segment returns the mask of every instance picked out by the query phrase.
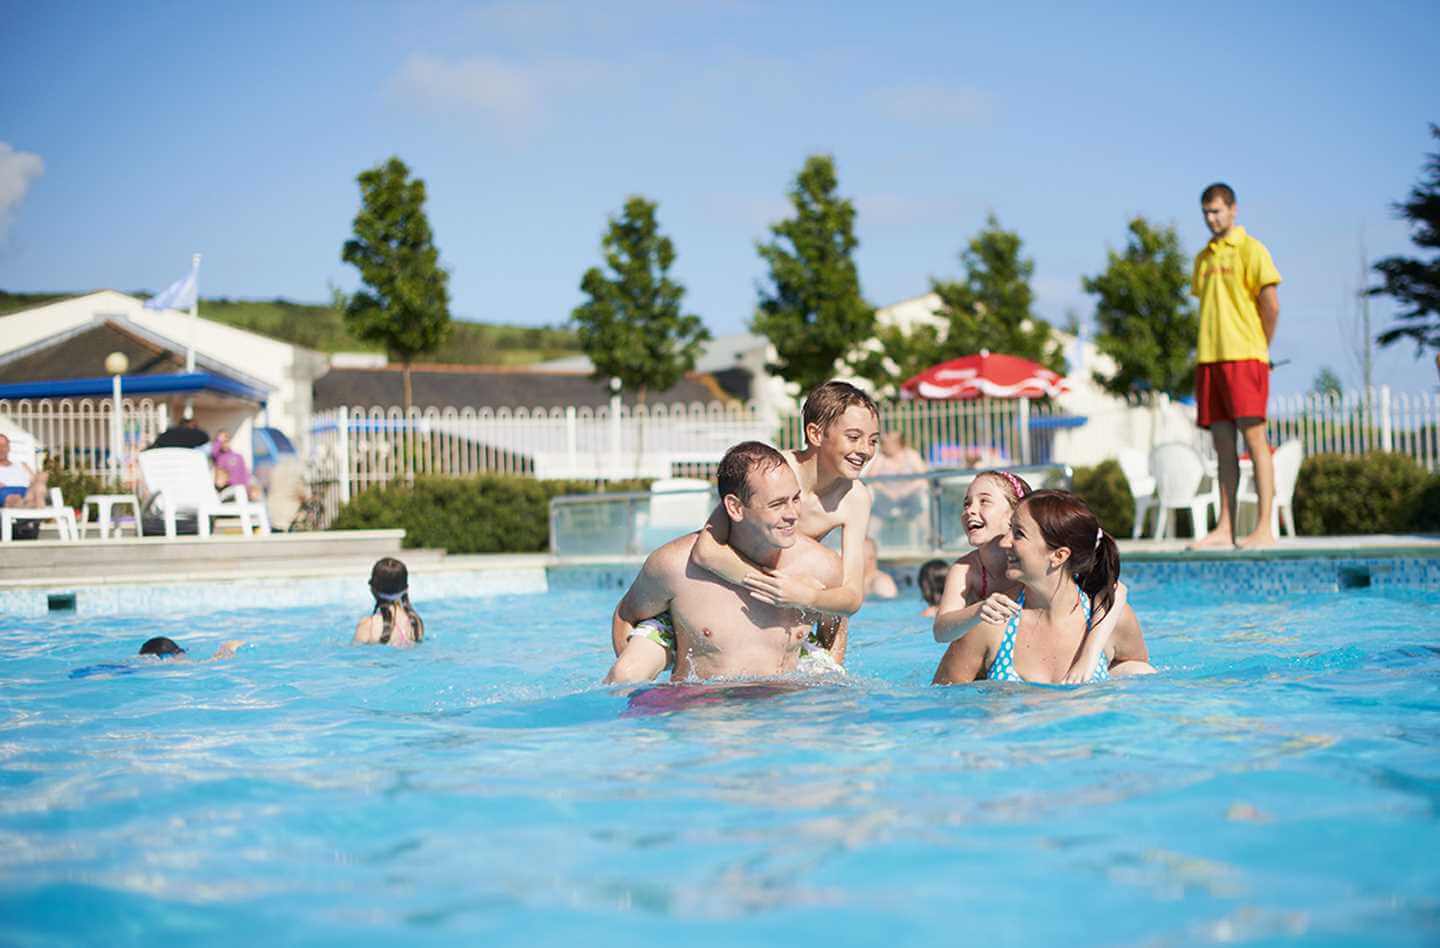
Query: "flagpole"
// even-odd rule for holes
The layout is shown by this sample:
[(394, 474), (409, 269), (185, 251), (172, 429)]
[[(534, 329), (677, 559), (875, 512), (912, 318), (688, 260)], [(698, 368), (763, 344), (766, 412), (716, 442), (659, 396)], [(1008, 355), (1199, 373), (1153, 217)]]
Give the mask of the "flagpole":
[(192, 258), (192, 272), (194, 276), (195, 286), (190, 308), (191, 321), (190, 326), (189, 343), (187, 348), (185, 370), (188, 375), (195, 371), (195, 344), (196, 328), (198, 324), (198, 270), (201, 258), (201, 253), (193, 253)]

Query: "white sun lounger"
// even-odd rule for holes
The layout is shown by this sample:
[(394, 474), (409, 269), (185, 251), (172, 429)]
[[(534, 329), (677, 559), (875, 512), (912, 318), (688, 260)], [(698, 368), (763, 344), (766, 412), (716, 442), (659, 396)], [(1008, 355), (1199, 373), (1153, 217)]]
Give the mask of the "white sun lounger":
[(141, 476), (149, 496), (147, 504), (163, 516), (167, 538), (177, 536), (176, 518), (179, 513), (193, 511), (197, 517), (199, 535), (211, 535), (211, 519), (218, 517), (239, 517), (243, 534), (250, 537), (253, 526), (262, 534), (270, 534), (270, 525), (263, 502), (250, 503), (244, 486), (234, 485), (217, 492), (209, 465), (201, 453), (189, 448), (157, 448), (139, 453)]

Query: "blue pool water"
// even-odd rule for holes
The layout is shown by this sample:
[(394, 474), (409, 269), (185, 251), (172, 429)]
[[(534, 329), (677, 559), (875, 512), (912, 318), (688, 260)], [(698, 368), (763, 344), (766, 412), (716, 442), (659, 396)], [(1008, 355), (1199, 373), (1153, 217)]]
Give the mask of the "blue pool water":
[[(9, 619), (0, 641), (0, 944), (454, 943), (625, 945), (648, 943), (829, 945), (1312, 943), (1433, 944), (1440, 940), (1440, 630), (1434, 592), (1390, 588), (1288, 596), (1226, 595), (1210, 583), (1137, 583), (1132, 592), (1161, 676), (1070, 689), (1001, 685), (930, 688), (938, 654), (915, 598), (867, 605), (853, 624), (849, 680), (736, 687), (700, 695), (602, 688), (614, 589), (429, 601), (416, 581), (430, 639), (415, 651), (348, 647), (356, 615), (334, 606), (143, 617)], [(252, 643), (227, 664), (145, 664), (126, 658), (150, 635), (167, 635), (207, 656), (224, 637)]]

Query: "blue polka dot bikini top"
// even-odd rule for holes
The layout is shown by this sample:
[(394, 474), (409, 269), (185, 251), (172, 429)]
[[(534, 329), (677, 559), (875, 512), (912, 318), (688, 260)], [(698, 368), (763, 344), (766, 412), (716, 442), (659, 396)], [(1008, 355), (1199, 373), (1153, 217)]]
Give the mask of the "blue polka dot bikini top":
[[(1013, 658), (1015, 639), (1019, 629), (1020, 613), (1018, 610), (1008, 621), (1000, 647), (985, 676), (990, 680), (1001, 681), (1024, 682), (1026, 680), (1014, 669)], [(1103, 653), (1098, 657), (1096, 667), (1089, 680), (1091, 682), (1102, 681), (1108, 679), (1108, 657)], [(1086, 596), (1077, 583), (1077, 592), (1085, 610), (1086, 630), (1089, 633), (1092, 617), (1092, 605), (1090, 597)], [(1024, 590), (1022, 589), (1017, 603), (1023, 608), (1024, 600)]]

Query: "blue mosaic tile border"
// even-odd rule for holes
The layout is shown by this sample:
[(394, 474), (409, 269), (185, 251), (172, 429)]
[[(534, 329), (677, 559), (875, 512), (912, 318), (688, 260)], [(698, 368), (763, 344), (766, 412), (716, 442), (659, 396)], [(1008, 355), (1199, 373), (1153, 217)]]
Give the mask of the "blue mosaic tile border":
[[(51, 596), (73, 596), (76, 616), (146, 615), (184, 613), (199, 615), (212, 612), (256, 608), (284, 608), (334, 604), (363, 612), (373, 604), (363, 577), (339, 576), (331, 577), (263, 579), (151, 584), (124, 584), (0, 590), (0, 616), (37, 617), (49, 613)], [(515, 594), (545, 593), (548, 587), (544, 567), (427, 573), (411, 573), (410, 584), (413, 601)]]
[[(331, 604), (363, 610), (372, 604), (362, 578), (347, 577), (220, 581), (159, 584), (127, 584), (0, 590), (0, 616), (35, 617), (49, 613), (51, 596), (73, 596), (76, 615), (149, 615), (181, 611), (196, 614), (256, 607), (283, 608)], [(1237, 597), (1276, 597), (1301, 593), (1325, 593), (1347, 588), (1391, 588), (1440, 592), (1440, 557), (1315, 558), (1142, 560), (1125, 562), (1122, 577), (1135, 589), (1183, 583), (1197, 585)], [(415, 600), (543, 593), (551, 589), (590, 589), (623, 592), (638, 571), (636, 564), (417, 573), (410, 578)], [(908, 567), (885, 565), (906, 593), (914, 583)]]

